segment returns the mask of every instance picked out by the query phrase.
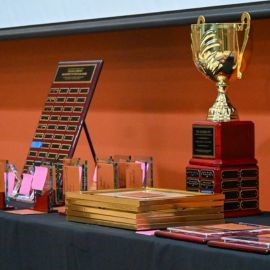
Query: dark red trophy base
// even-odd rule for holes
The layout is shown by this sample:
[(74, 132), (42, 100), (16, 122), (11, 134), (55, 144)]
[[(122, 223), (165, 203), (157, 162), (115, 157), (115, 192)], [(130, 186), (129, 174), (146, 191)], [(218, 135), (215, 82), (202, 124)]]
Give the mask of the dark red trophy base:
[(15, 208), (12, 206), (7, 206), (6, 203), (5, 196), (5, 192), (0, 192), (0, 210), (7, 210), (5, 211), (9, 210), (13, 210)]
[(225, 195), (224, 212), (225, 217), (235, 217), (253, 215), (259, 214), (259, 176), (257, 162), (254, 156), (255, 149), (254, 144), (254, 124), (250, 121), (241, 121), (219, 122), (201, 121), (193, 124), (193, 155), (186, 169), (186, 186), (188, 191), (197, 191), (205, 193), (222, 193)]
[(34, 205), (33, 209), (37, 211), (48, 213), (56, 212), (58, 211), (54, 211), (52, 207), (53, 206), (53, 202), (52, 201), (52, 206), (49, 204), (51, 204), (50, 199), (50, 193), (49, 191), (45, 191), (44, 194), (36, 196)]

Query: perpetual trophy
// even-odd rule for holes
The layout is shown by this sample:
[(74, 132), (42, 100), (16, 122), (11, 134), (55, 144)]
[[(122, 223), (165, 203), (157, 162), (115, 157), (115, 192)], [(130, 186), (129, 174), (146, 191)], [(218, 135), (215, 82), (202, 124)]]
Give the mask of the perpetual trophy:
[(198, 191), (208, 193), (223, 193), (225, 196), (225, 203), (224, 207), (225, 217), (251, 215), (259, 213), (259, 181), (257, 161), (255, 158), (254, 135), (254, 124), (250, 121), (241, 121), (239, 120), (237, 111), (230, 101), (226, 93), (228, 84), (235, 79), (241, 79), (242, 75), (242, 65), (245, 49), (249, 38), (250, 24), (250, 15), (245, 11), (241, 17), (241, 23), (205, 23), (205, 18), (200, 15), (196, 24), (191, 25), (191, 45), (194, 62), (197, 68), (204, 76), (216, 83), (218, 94), (216, 100), (208, 112), (207, 120), (203, 121), (195, 122), (192, 127), (192, 157), (186, 169), (186, 186), (188, 191)]

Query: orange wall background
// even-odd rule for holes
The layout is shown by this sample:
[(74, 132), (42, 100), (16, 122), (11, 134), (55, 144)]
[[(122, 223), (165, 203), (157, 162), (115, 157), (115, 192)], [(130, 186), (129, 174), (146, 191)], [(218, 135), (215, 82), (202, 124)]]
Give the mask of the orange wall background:
[[(205, 79), (194, 67), (190, 47), (190, 27), (186, 26), (172, 27), (64, 36), (56, 37), (0, 41), (0, 157), (15, 163), (19, 169), (23, 167), (41, 112), (59, 61), (104, 59), (105, 63), (86, 120), (97, 155), (129, 154), (134, 155), (151, 155), (154, 159), (154, 172), (155, 186), (185, 189), (185, 167), (191, 157), (191, 126), (194, 121), (205, 119), (207, 111), (216, 98), (215, 84)], [(239, 112), (240, 120), (253, 120), (256, 128), (256, 156), (259, 162), (260, 172), (260, 195), (261, 209), (270, 210), (269, 192), (270, 144), (270, 88), (269, 84), (270, 68), (270, 20), (252, 21), (253, 31), (249, 44), (251, 51), (248, 66), (242, 79), (233, 83), (229, 90), (229, 96)], [(75, 156), (89, 159), (90, 165), (89, 175), (92, 175), (94, 166), (84, 133), (82, 133)]]

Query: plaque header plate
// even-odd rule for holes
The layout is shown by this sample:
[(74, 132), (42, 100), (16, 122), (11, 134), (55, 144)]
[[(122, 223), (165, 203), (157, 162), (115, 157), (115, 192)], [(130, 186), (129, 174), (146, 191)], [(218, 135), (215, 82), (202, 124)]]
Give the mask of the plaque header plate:
[(61, 65), (58, 67), (54, 81), (54, 83), (76, 83), (91, 82), (96, 68), (96, 64), (81, 64), (79, 65)]

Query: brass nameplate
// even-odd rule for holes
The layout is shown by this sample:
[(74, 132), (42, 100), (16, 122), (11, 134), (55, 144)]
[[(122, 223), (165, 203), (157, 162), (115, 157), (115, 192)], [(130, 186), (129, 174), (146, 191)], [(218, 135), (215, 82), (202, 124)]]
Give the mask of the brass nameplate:
[(214, 127), (213, 127), (194, 126), (193, 129), (192, 136), (193, 134), (193, 157), (202, 157), (213, 158), (215, 157), (215, 153), (214, 132)]
[(96, 66), (95, 64), (89, 64), (87, 65), (74, 65), (60, 66), (57, 71), (54, 82), (56, 83), (71, 82), (80, 82), (78, 83), (85, 82), (91, 82)]

